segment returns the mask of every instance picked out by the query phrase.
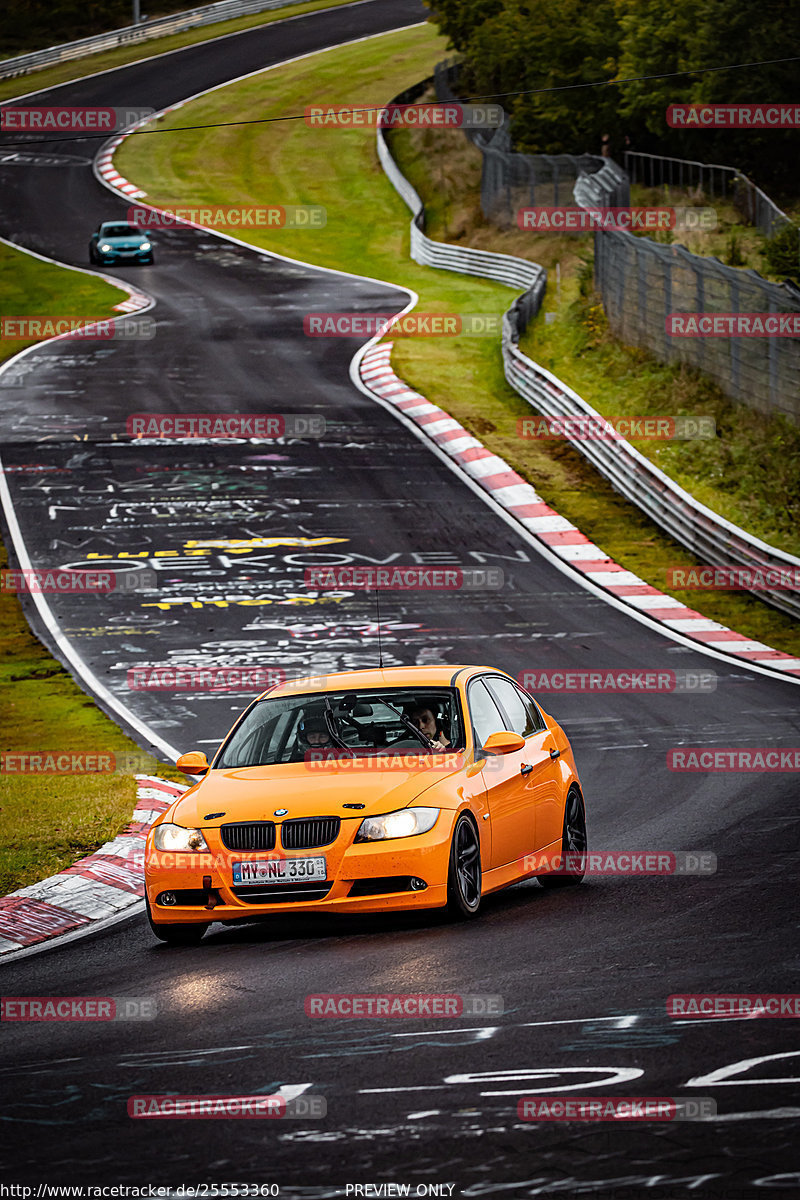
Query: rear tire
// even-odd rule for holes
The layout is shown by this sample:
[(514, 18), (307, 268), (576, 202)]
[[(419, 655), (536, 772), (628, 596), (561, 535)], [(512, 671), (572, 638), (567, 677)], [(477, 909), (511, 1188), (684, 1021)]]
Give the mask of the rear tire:
[[(578, 787), (572, 787), (567, 796), (562, 833), (561, 856), (563, 861), (568, 854), (585, 854), (587, 849), (587, 834), (584, 802)], [(537, 876), (539, 883), (546, 888), (557, 888), (577, 885), (583, 880), (585, 873), (585, 862), (583, 867), (573, 871), (562, 870), (559, 874), (551, 873)]]
[(463, 813), (458, 819), (454, 830), (451, 844), (447, 890), (447, 909), (450, 916), (457, 920), (469, 919), (477, 915), (481, 904), (482, 871), (478, 833), (471, 819)]
[(158, 939), (172, 945), (196, 945), (201, 941), (210, 925), (202, 923), (183, 924), (177, 923), (156, 923), (153, 919), (149, 901), (145, 893), (146, 908), (148, 920), (152, 931)]

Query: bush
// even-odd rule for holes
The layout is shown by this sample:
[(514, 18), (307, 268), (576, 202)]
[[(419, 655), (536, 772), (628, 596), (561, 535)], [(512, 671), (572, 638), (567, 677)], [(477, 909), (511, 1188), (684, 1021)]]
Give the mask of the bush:
[(780, 276), (789, 277), (796, 281), (800, 280), (800, 227), (794, 223), (783, 226), (772, 238), (766, 240), (761, 254), (766, 268), (771, 274)]

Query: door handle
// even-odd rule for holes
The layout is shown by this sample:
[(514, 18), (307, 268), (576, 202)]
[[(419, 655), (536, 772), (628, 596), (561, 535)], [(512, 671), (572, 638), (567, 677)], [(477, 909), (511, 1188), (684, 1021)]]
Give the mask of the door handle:
[(520, 767), (520, 774), (524, 776), (532, 772), (533, 768), (532, 764), (523, 763)]
[(555, 760), (560, 757), (561, 751), (558, 749), (552, 748), (549, 753), (551, 760)]

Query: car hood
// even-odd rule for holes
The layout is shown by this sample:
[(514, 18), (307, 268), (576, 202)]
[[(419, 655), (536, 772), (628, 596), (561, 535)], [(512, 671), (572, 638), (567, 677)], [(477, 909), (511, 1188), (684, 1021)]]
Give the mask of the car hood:
[(147, 239), (142, 236), (130, 236), (126, 237), (110, 236), (106, 237), (101, 235), (98, 239), (102, 244), (108, 244), (117, 249), (129, 249), (138, 248)]
[[(187, 827), (208, 827), (230, 822), (273, 819), (276, 808), (288, 809), (283, 819), (328, 815), (347, 817), (374, 815), (407, 806), (437, 783), (461, 773), (466, 755), (447, 754), (406, 769), (377, 767), (370, 758), (311, 765), (300, 763), (213, 770), (180, 799), (172, 809), (168, 820)], [(364, 804), (364, 809), (346, 809), (344, 804)], [(436, 799), (438, 808), (447, 800), (444, 794)]]

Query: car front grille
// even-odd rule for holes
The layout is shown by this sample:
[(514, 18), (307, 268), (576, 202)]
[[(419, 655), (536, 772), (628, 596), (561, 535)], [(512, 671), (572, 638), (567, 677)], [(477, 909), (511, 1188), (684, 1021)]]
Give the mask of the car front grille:
[(284, 822), (281, 831), (282, 846), (286, 849), (306, 849), (322, 847), (335, 841), (339, 833), (341, 821), (339, 817), (325, 817), (293, 820)]
[(290, 884), (273, 884), (261, 886), (232, 887), (232, 892), (239, 900), (251, 904), (297, 903), (325, 899), (332, 886), (332, 881), (294, 881)]
[(238, 851), (266, 851), (274, 849), (276, 842), (276, 827), (274, 822), (252, 822), (237, 824), (229, 823), (220, 826), (220, 835), (223, 845), (228, 849)]

